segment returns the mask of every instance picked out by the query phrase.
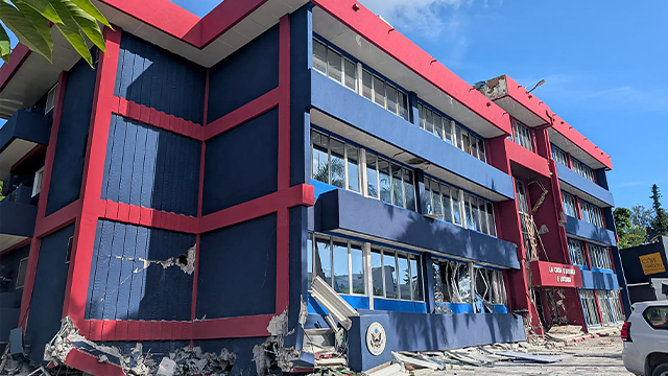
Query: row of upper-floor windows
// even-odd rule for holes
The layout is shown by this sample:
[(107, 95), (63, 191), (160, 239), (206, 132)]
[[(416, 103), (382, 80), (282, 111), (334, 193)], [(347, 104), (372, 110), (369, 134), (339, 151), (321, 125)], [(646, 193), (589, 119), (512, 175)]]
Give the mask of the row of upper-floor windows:
[[(310, 134), (311, 142), (311, 179), (347, 190), (397, 206), (417, 212), (416, 184), (414, 171), (368, 150), (339, 138), (312, 129)], [(425, 199), (427, 214), (457, 225), (496, 237), (493, 203), (450, 185), (446, 184), (429, 177), (424, 177)]]
[[(385, 78), (375, 73), (360, 62), (354, 60), (332, 46), (313, 38), (313, 68), (333, 80), (410, 122), (410, 104), (406, 92)], [(418, 106), (419, 126), (428, 132), (479, 159), (486, 162), (485, 144), (484, 139), (425, 104), (421, 102)]]
[(534, 152), (533, 142), (532, 131), (526, 126), (520, 122), (515, 119), (512, 119), (512, 133), (510, 137), (514, 142), (527, 149)]
[[(578, 160), (572, 157), (569, 157), (568, 153), (563, 150), (552, 143), (551, 147), (552, 151), (552, 156), (555, 161), (560, 163), (565, 166), (570, 168), (577, 173), (583, 177), (595, 183), (597, 182), (594, 170), (590, 167)], [(571, 162), (569, 165), (569, 158)]]
[(409, 121), (409, 107), (407, 94), (397, 86), (363, 66), (360, 62), (356, 62), (326, 44), (314, 39), (313, 44), (313, 68), (333, 80), (368, 99), (389, 111)]
[[(567, 192), (562, 191), (562, 204), (565, 214), (572, 217), (580, 219), (598, 227), (605, 228), (605, 222), (603, 218), (603, 213), (602, 209)], [(580, 209), (578, 212), (578, 200)]]
[[(574, 265), (582, 266), (587, 268), (591, 268), (613, 270), (612, 262), (610, 256), (610, 252), (609, 248), (591, 243), (586, 243), (580, 240), (569, 238), (568, 243), (571, 258)], [(586, 252), (589, 252), (589, 257), (590, 263), (587, 262)]]
[(420, 128), (432, 134), (442, 140), (456, 147), (478, 159), (484, 162), (487, 161), (485, 149), (485, 140), (472, 132), (456, 123), (454, 120), (448, 118), (434, 109), (423, 103), (419, 103), (418, 106)]

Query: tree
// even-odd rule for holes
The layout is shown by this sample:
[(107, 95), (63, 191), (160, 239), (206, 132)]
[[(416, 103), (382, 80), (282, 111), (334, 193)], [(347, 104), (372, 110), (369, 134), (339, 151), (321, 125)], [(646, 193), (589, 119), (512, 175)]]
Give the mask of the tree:
[(52, 64), (53, 42), (50, 22), (59, 30), (72, 46), (88, 63), (92, 67), (93, 61), (85, 37), (101, 50), (106, 51), (104, 39), (98, 21), (104, 25), (111, 27), (109, 23), (99, 10), (88, 0), (10, 0), (0, 0), (0, 57), (8, 64), (11, 51), (11, 44), (9, 36), (3, 25), (13, 32), (20, 42), (33, 51), (43, 56)]
[(622, 249), (633, 247), (643, 244), (646, 237), (646, 232), (645, 228), (636, 224), (632, 220), (633, 216), (633, 212), (627, 208), (619, 207), (614, 210), (613, 215), (619, 238), (619, 248)]
[(647, 240), (651, 241), (660, 236), (668, 236), (668, 214), (665, 209), (661, 207), (660, 199), (662, 196), (659, 188), (655, 183), (652, 187), (652, 196), (650, 196), (653, 202), (652, 206), (654, 215), (647, 229)]
[(651, 209), (647, 209), (642, 205), (636, 205), (631, 208), (632, 216), (631, 220), (634, 225), (644, 228), (648, 227), (653, 217), (653, 213)]

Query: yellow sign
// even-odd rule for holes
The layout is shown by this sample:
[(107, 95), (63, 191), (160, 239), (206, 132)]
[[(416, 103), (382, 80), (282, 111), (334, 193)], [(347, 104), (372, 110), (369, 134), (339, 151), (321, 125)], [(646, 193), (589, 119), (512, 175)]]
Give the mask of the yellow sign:
[(639, 257), (642, 267), (644, 274), (647, 275), (661, 273), (665, 272), (666, 270), (661, 257), (661, 253), (656, 253), (644, 255)]

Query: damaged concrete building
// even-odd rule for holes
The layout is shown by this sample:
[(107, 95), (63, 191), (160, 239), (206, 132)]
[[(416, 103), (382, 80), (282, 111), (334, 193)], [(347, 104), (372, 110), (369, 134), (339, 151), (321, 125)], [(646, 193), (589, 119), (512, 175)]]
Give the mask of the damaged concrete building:
[(628, 307), (610, 208), (613, 204), (604, 176), (611, 159), (510, 78), (491, 81), (476, 90), (359, 3), (349, 0), (226, 0), (201, 19), (166, 0), (96, 0), (96, 4), (114, 27), (105, 29), (106, 54), (92, 49), (94, 70), (59, 37), (54, 37), (54, 64), (18, 45), (9, 63), (0, 67), (0, 116), (9, 120), (0, 130), (0, 171), (5, 199), (0, 202), (0, 343), (12, 354), (24, 353), (35, 366), (57, 363), (96, 375), (149, 374), (148, 354), (173, 354), (151, 363), (162, 368), (199, 367), (241, 375), (313, 369), (315, 347), (333, 345), (351, 369), (361, 372), (391, 359), (392, 350), (425, 351), (525, 340), (527, 332), (541, 334), (547, 326), (569, 324), (588, 328), (621, 320)]

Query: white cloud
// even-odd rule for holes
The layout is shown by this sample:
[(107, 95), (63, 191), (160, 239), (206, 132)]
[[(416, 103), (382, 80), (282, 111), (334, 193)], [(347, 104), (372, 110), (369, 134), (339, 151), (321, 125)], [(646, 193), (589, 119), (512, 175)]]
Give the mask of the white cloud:
[(405, 31), (417, 31), (428, 36), (434, 37), (446, 31), (458, 31), (461, 27), (461, 20), (458, 14), (457, 10), (466, 5), (473, 3), (473, 0), (414, 0), (410, 1), (402, 0), (362, 0), (363, 4), (375, 13), (380, 15), (394, 26)]

